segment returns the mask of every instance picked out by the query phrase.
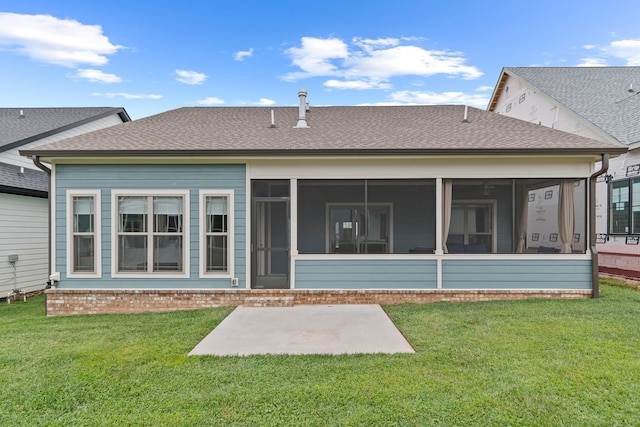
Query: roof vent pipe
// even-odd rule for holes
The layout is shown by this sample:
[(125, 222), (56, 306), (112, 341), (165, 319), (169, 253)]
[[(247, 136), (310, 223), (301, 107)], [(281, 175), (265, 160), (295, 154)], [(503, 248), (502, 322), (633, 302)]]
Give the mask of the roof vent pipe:
[(463, 120), (462, 122), (464, 123), (468, 123), (468, 106), (466, 105), (465, 104)]
[(19, 115), (19, 118), (25, 118), (24, 112), (21, 108)]
[(299, 101), (299, 115), (297, 123), (295, 128), (307, 128), (309, 127), (307, 123), (306, 117), (307, 105), (306, 101), (307, 91), (306, 89), (301, 89), (298, 91)]

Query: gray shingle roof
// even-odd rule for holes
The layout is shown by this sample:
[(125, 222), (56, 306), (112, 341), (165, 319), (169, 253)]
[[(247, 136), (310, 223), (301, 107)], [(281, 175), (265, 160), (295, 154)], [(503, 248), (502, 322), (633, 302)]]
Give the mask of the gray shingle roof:
[[(250, 155), (291, 154), (408, 153), (417, 154), (461, 152), (559, 152), (583, 153), (622, 152), (627, 148), (551, 129), (494, 113), (469, 107), (467, 123), (463, 123), (464, 106), (359, 106), (355, 107), (312, 107), (307, 114), (309, 128), (297, 130), (298, 107), (185, 107), (85, 134), (22, 152), (28, 155), (38, 154), (44, 157), (113, 155), (120, 156), (145, 155)], [(272, 109), (274, 113), (276, 127), (270, 128)]]
[(612, 136), (622, 143), (629, 144), (640, 142), (640, 67), (505, 67), (504, 71), (525, 81)]
[(47, 197), (49, 177), (45, 172), (40, 171), (5, 163), (0, 163), (0, 192), (6, 192), (16, 194), (23, 194), (34, 195), (42, 197)]
[(73, 127), (113, 114), (120, 114), (123, 120), (130, 120), (124, 109), (109, 107), (66, 107), (64, 108), (0, 108), (0, 151), (19, 146), (52, 134), (58, 133)]

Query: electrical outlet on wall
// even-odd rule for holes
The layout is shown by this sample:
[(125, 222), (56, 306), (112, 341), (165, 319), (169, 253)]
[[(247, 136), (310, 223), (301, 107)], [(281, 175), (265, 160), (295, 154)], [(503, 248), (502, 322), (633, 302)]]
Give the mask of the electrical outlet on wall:
[(231, 286), (233, 287), (237, 287), (239, 282), (237, 278), (232, 278), (231, 282)]

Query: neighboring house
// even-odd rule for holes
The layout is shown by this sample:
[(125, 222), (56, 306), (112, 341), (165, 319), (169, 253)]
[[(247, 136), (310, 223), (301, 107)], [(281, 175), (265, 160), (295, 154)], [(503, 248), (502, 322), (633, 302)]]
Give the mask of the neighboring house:
[(48, 235), (48, 193), (49, 177), (45, 172), (36, 167), (32, 161), (19, 155), (19, 149), (31, 149), (45, 144), (131, 120), (123, 108), (0, 108), (0, 298), (4, 298), (18, 290), (25, 293), (44, 289), (49, 276)]
[[(597, 178), (595, 163), (627, 149), (616, 144), (593, 140), (466, 106), (314, 107), (307, 110), (306, 91), (301, 90), (299, 107), (214, 107), (182, 108), (21, 152), (52, 164), (55, 237), (52, 241), (55, 288), (47, 291), (48, 314), (160, 310), (241, 304), (274, 304), (432, 301), (597, 296), (597, 260), (592, 255), (587, 206), (594, 204), (587, 183)], [(552, 243), (526, 237), (537, 221), (545, 221), (557, 229)], [(548, 205), (546, 194), (560, 195), (561, 204)]]
[(600, 271), (638, 279), (640, 275), (640, 98), (640, 67), (508, 67), (503, 69), (487, 110), (534, 123), (603, 141), (623, 144), (629, 148), (628, 153), (611, 160), (607, 175), (602, 176), (597, 186), (597, 231)]

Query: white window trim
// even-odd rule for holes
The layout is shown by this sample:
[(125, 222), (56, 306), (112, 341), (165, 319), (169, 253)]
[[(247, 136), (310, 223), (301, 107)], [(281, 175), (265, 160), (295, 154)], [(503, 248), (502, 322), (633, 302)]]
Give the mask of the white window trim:
[[(199, 243), (199, 278), (234, 278), (234, 260), (235, 238), (234, 217), (234, 190), (199, 190)], [(227, 217), (228, 255), (227, 260), (228, 264), (228, 268), (226, 272), (206, 272), (206, 197), (216, 197), (214, 196), (227, 197), (228, 205)]]
[[(101, 231), (101, 190), (66, 190), (66, 218), (67, 236), (66, 249), (67, 269), (66, 274), (67, 278), (98, 278), (102, 277)], [(94, 262), (95, 268), (95, 272), (73, 272), (73, 257), (73, 238), (74, 234), (73, 229), (73, 197), (86, 196), (93, 197), (94, 205), (94, 252), (95, 258)]]
[[(345, 207), (362, 206), (364, 209), (365, 203), (363, 202), (327, 202), (325, 205), (325, 218), (326, 220), (325, 225), (326, 229), (325, 238), (325, 255), (336, 255), (330, 252), (331, 241), (330, 236), (331, 225), (330, 222), (330, 214), (331, 208), (338, 207)], [(393, 254), (394, 230), (394, 212), (393, 208), (394, 206), (392, 202), (369, 202), (366, 206), (373, 207), (387, 207), (389, 210), (389, 251), (385, 255)], [(372, 255), (370, 254), (357, 254), (360, 256)], [(336, 254), (340, 256), (350, 255), (348, 254)]]
[[(111, 205), (112, 209), (111, 228), (111, 274), (113, 278), (136, 278), (152, 280), (160, 278), (190, 278), (190, 202), (188, 190), (161, 190), (153, 189), (143, 190), (115, 189), (111, 191)], [(117, 251), (118, 247), (118, 223), (119, 219), (118, 208), (118, 196), (179, 196), (183, 197), (184, 208), (183, 213), (183, 264), (184, 268), (183, 272), (168, 273), (166, 272), (118, 272), (118, 255)]]

